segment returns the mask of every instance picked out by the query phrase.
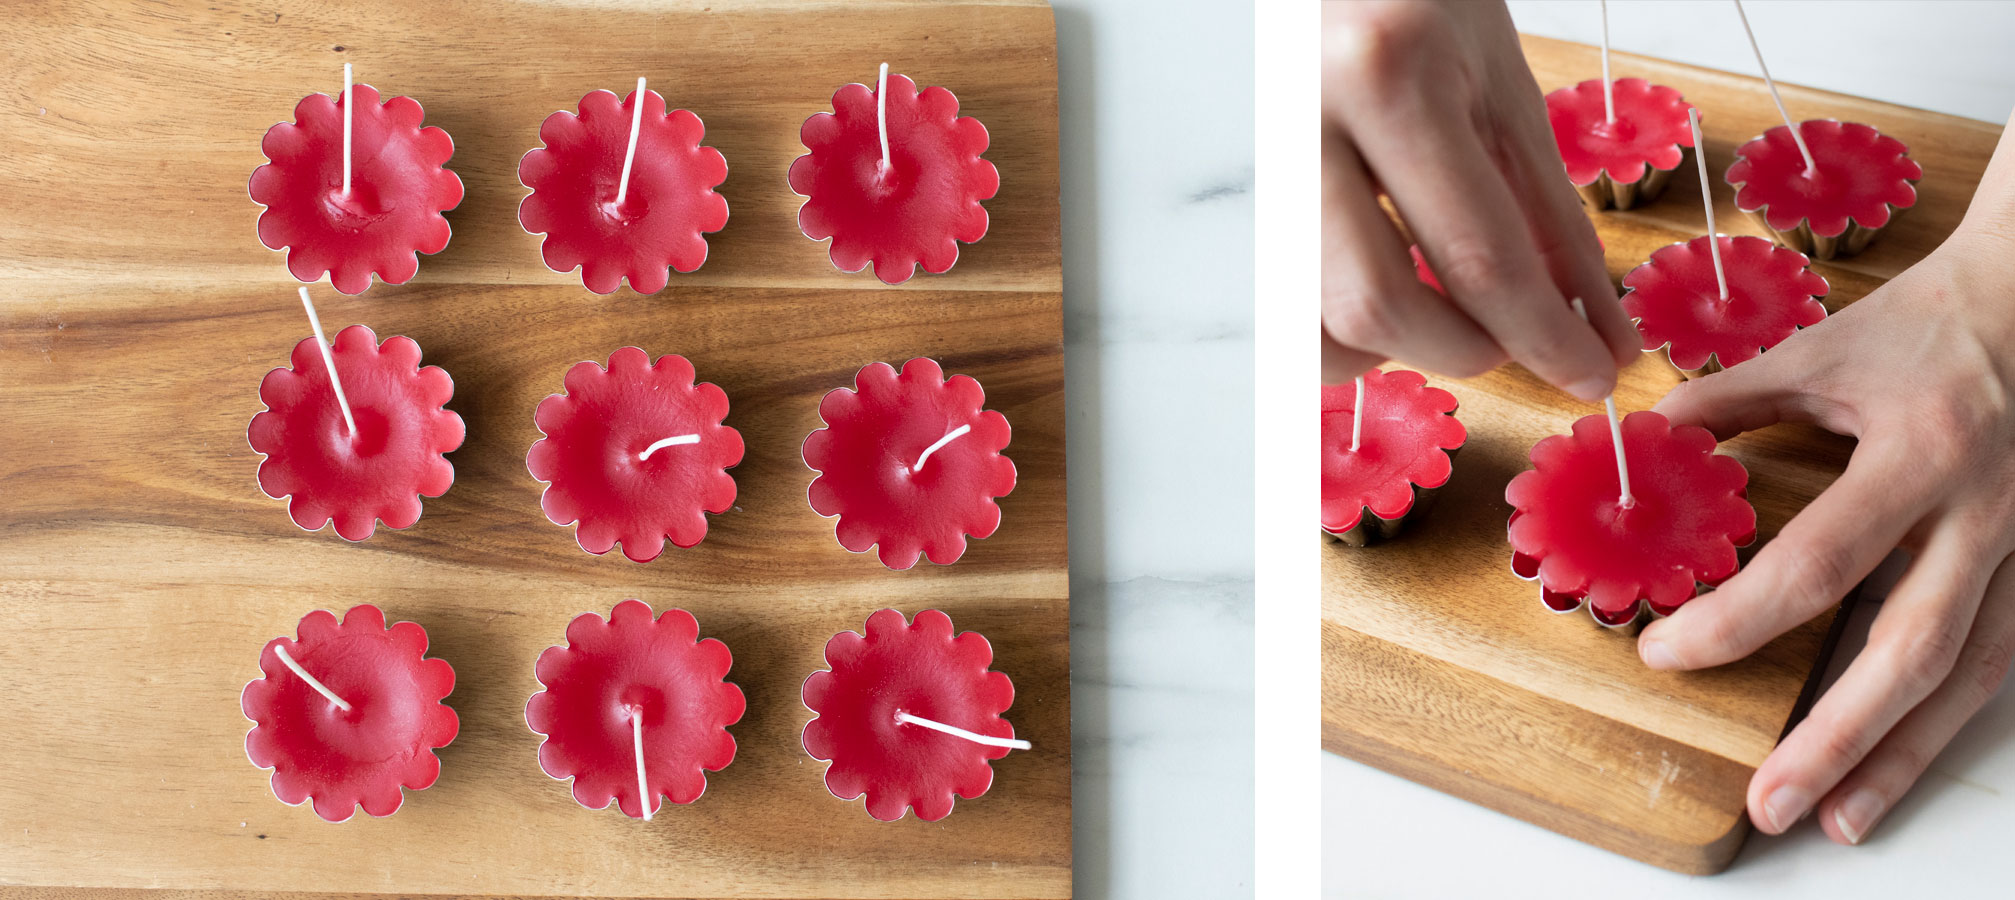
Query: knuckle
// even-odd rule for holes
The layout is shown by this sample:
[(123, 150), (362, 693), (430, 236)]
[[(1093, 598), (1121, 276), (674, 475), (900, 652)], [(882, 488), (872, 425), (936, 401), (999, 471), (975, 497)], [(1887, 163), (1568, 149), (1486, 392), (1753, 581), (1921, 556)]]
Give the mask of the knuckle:
[(1735, 617), (1723, 615), (1715, 615), (1698, 624), (1699, 641), (1713, 661), (1718, 662), (1738, 658), (1748, 651), (1746, 635)]
[(1346, 14), (1325, 32), (1324, 65), (1328, 83), (1375, 91), (1406, 79), (1435, 54), (1430, 52), (1442, 39), (1443, 23), (1431, 4), (1395, 3), (1345, 5)]
[(1964, 640), (1952, 627), (1943, 623), (1909, 625), (1899, 629), (1894, 637), (1883, 636), (1893, 642), (1893, 662), (1898, 676), (1921, 698), (1941, 683), (1952, 673)]
[(1966, 678), (1974, 693), (1972, 699), (1982, 706), (1999, 691), (2011, 668), (2011, 661), (2015, 661), (2015, 643), (2007, 635), (1990, 638), (1975, 638), (1967, 650)]
[(1853, 578), (1853, 562), (1839, 542), (1809, 540), (1784, 544), (1781, 549), (1779, 587), (1784, 595), (1801, 599), (1800, 609), (1814, 612), (1837, 601)]
[(1824, 768), (1837, 772), (1845, 772), (1859, 763), (1866, 755), (1873, 742), (1858, 730), (1832, 724), (1814, 736), (1815, 751)]
[(1397, 330), (1391, 311), (1375, 289), (1360, 282), (1330, 290), (1324, 306), (1323, 325), (1339, 343), (1352, 348), (1367, 349), (1385, 346), (1395, 335)]

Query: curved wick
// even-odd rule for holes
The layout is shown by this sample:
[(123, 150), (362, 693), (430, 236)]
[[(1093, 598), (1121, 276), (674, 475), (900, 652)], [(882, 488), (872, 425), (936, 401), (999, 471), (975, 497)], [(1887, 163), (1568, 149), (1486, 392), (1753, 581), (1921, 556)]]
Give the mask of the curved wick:
[(931, 455), (955, 439), (964, 435), (971, 431), (971, 424), (966, 424), (954, 429), (924, 450), (917, 461), (911, 468), (912, 475), (918, 473)]
[(633, 728), (633, 746), (636, 763), (637, 781), (643, 820), (649, 821), (653, 814), (653, 801), (658, 798), (650, 796), (647, 787), (643, 741), (642, 707), (637, 707), (631, 710), (631, 721)]
[(1026, 740), (992, 737), (914, 715), (899, 710), (894, 717), (899, 723), (916, 725), (988, 746), (1025, 750), (1032, 749), (1032, 744)]
[(1698, 108), (1689, 108), (1688, 117), (1696, 149), (1695, 155), (1700, 176), (1710, 250), (1719, 290), (1719, 299), (1725, 303), (1731, 298), (1719, 248), (1713, 201), (1705, 156)]
[(350, 435), (354, 439), (357, 435), (357, 428), (334, 364), (331, 347), (325, 336), (307, 289), (305, 286), (298, 288), (300, 297), (311, 323), (312, 329), (331, 381), (334, 392)]
[(639, 136), (644, 99), (645, 77), (638, 77), (637, 87), (632, 97), (634, 103), (632, 120), (624, 162), (619, 181), (619, 189), (616, 202), (619, 206), (625, 199)]
[(352, 706), (320, 681), (311, 675), (288, 654), (284, 645), (275, 645), (274, 650), (279, 660), (313, 689), (321, 694), (341, 710), (348, 713)]
[[(1620, 427), (1620, 422), (1612, 393), (1603, 399), (1609, 422), (1609, 427), (1616, 457), (1620, 488), (1619, 506), (1623, 509), (1632, 509), (1636, 503), (1631, 489), (1629, 473)], [(1574, 298), (1570, 304), (1585, 323), (1588, 319), (1583, 301), (1579, 298)]]
[(701, 436), (695, 433), (673, 436), (656, 441), (639, 454), (639, 460), (648, 460), (654, 452), (665, 447), (698, 444)]
[[(1793, 123), (1781, 99), (1778, 89), (1769, 73), (1761, 51), (1740, 0), (1733, 0), (1767, 88), (1805, 163), (1804, 175), (1808, 178), (1816, 177), (1816, 163), (1805, 141), (1797, 124)], [(1696, 153), (1702, 149), (1696, 146)]]
[(886, 172), (890, 165), (890, 154), (885, 112), (886, 105), (885, 92), (889, 65), (885, 62), (880, 64), (876, 91), (877, 107), (877, 115), (881, 152), (881, 171)]

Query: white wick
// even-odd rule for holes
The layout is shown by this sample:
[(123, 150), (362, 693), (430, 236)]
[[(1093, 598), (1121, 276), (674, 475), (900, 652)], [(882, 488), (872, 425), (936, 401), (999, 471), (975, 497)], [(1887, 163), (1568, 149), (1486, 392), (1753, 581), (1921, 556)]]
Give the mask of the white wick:
[(1600, 2), (1602, 27), (1601, 64), (1606, 115), (1606, 123), (1614, 124), (1616, 118), (1611, 77), (1609, 32), (1606, 0)]
[(1351, 452), (1357, 452), (1360, 446), (1361, 436), (1361, 428), (1365, 398), (1365, 379), (1361, 374), (1355, 380), (1356, 397), (1353, 409), (1353, 417), (1352, 438), (1350, 448)]
[(290, 656), (283, 645), (275, 645), (274, 650), (279, 660), (313, 689), (321, 694), (341, 710), (345, 712), (351, 711), (351, 705), (336, 694), (329, 688), (310, 674)]
[(342, 193), (346, 198), (350, 192), (352, 147), (352, 64), (346, 62), (343, 67), (344, 73), (343, 106), (343, 146)]
[(1697, 108), (1688, 108), (1689, 120), (1695, 145), (1695, 153), (1701, 184), (1710, 250), (1719, 289), (1719, 299), (1724, 302), (1730, 299), (1729, 291), (1718, 243), (1718, 236), (1716, 231), (1714, 207)]
[(1026, 750), (1033, 749), (1028, 741), (1016, 739), (992, 737), (904, 712), (898, 711), (895, 717), (899, 723), (917, 725), (977, 743), (989, 746)]
[(886, 172), (890, 165), (890, 155), (885, 112), (886, 106), (885, 94), (888, 71), (888, 63), (880, 63), (876, 93), (878, 126), (881, 150), (881, 171)]
[(1816, 174), (1816, 163), (1797, 125), (1790, 118), (1772, 78), (1769, 73), (1759, 46), (1748, 21), (1741, 0), (1734, 0), (1735, 6), (1758, 63), (1763, 78), (1777, 108), (1804, 160), (1806, 167), (1804, 173), (1808, 179)]
[(969, 433), (972, 425), (966, 424), (952, 430), (925, 449), (911, 469), (912, 474), (918, 473), (931, 455), (955, 439)]
[(634, 104), (633, 113), (624, 162), (621, 172), (616, 202), (619, 206), (625, 199), (639, 136), (644, 99), (645, 77), (638, 77), (636, 89), (632, 96)]
[[(1616, 455), (1621, 493), (1620, 506), (1626, 510), (1635, 506), (1635, 499), (1630, 487), (1629, 473), (1620, 430), (1620, 422), (1612, 394), (1604, 397), (1604, 404), (1608, 417), (1613, 446)], [(1574, 298), (1571, 305), (1585, 322), (1588, 318), (1583, 301), (1579, 298)]]
[(639, 460), (648, 460), (653, 453), (660, 449), (671, 446), (690, 445), (699, 443), (701, 437), (697, 434), (684, 434), (657, 440), (639, 454)]
[(633, 727), (633, 746), (636, 763), (637, 781), (643, 820), (649, 821), (653, 813), (653, 801), (658, 799), (649, 795), (647, 787), (643, 739), (642, 708), (638, 707), (632, 710), (631, 720)]
[(351, 437), (357, 437), (357, 428), (334, 364), (331, 347), (325, 336), (307, 289), (304, 285), (298, 289), (300, 297), (308, 316), (337, 400)]

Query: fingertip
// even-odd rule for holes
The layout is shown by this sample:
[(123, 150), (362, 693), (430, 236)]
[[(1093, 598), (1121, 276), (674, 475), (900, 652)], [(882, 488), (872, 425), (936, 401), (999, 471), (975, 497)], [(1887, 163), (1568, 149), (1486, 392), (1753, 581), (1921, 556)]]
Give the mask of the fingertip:
[(1615, 387), (1614, 375), (1608, 377), (1600, 376), (1591, 376), (1575, 381), (1562, 388), (1570, 394), (1586, 402), (1597, 403), (1612, 395)]
[(1686, 667), (1671, 646), (1654, 634), (1648, 627), (1645, 634), (1640, 637), (1638, 644), (1640, 659), (1649, 668), (1662, 671), (1681, 670)]

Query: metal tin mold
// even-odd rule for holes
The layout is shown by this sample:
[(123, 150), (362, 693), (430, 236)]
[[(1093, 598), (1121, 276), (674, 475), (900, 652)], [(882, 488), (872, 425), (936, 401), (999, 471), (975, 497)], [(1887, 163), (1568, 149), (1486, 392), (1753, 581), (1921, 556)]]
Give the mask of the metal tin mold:
[[(1397, 537), (1410, 519), (1427, 514), (1438, 497), (1443, 487), (1425, 488), (1415, 485), (1409, 485), (1414, 497), (1407, 510), (1394, 519), (1385, 519), (1378, 516), (1367, 507), (1363, 508), (1358, 523), (1346, 531), (1336, 532), (1323, 528), (1323, 535), (1352, 547), (1363, 548)], [(1452, 466), (1461, 446), (1445, 450)]]
[(1693, 149), (1681, 146), (1681, 157), (1674, 169), (1661, 169), (1647, 163), (1644, 175), (1636, 182), (1626, 183), (1614, 181), (1606, 170), (1601, 171), (1591, 184), (1574, 186), (1583, 203), (1588, 209), (1596, 211), (1610, 209), (1627, 210), (1650, 203), (1661, 195), (1677, 169), (1684, 166)]

